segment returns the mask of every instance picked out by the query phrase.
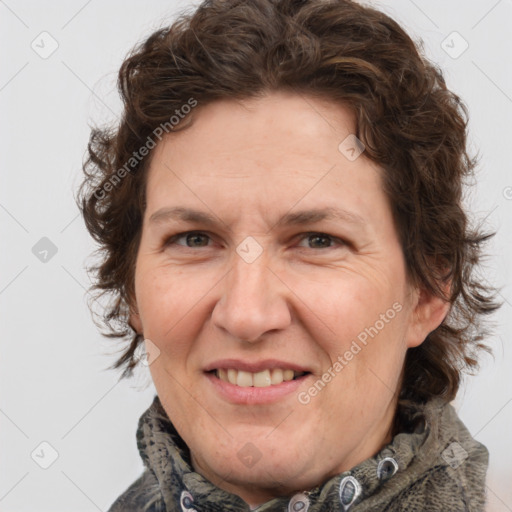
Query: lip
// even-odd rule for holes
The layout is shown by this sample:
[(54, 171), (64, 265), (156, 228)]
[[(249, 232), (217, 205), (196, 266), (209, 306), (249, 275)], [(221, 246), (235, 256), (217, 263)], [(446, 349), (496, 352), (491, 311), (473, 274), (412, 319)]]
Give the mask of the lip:
[[(295, 363), (276, 359), (267, 359), (256, 361), (250, 361), (233, 358), (226, 358), (209, 363), (204, 369), (204, 374), (213, 387), (216, 393), (223, 399), (233, 404), (244, 405), (271, 404), (279, 401), (294, 393), (304, 382), (308, 378), (312, 375), (312, 369)], [(264, 370), (278, 368), (284, 370), (288, 369), (297, 372), (303, 372), (306, 374), (291, 381), (284, 381), (280, 384), (263, 387), (241, 387), (219, 379), (212, 370), (221, 369), (233, 369), (256, 373)]]
[[(213, 387), (216, 393), (223, 399), (233, 404), (242, 405), (260, 405), (276, 403), (286, 398), (290, 395), (297, 392), (297, 389), (312, 375), (309, 373), (290, 381), (283, 381), (281, 384), (264, 387), (241, 387), (219, 379), (215, 374), (210, 372), (204, 374)], [(226, 368), (226, 366), (221, 366), (221, 368)]]
[(269, 359), (253, 362), (245, 361), (238, 359), (233, 359), (228, 359), (218, 360), (207, 365), (204, 369), (205, 372), (211, 372), (212, 370), (223, 369), (233, 369), (256, 373), (268, 369), (280, 368), (284, 370), (289, 369), (298, 372), (304, 372), (309, 373), (313, 372), (310, 368), (292, 363), (274, 359)]

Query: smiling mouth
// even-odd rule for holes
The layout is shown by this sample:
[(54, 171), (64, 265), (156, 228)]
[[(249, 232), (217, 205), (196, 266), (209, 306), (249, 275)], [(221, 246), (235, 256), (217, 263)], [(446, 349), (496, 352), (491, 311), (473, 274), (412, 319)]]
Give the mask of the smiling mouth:
[(288, 381), (296, 380), (309, 374), (309, 372), (299, 372), (289, 369), (281, 369), (277, 368), (269, 369), (254, 373), (246, 371), (230, 368), (228, 369), (217, 369), (210, 372), (216, 376), (219, 380), (241, 387), (266, 387), (278, 385)]

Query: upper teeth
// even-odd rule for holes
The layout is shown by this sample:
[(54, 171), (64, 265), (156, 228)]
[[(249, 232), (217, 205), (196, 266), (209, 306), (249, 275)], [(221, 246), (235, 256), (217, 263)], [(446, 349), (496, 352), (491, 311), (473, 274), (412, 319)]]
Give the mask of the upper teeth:
[(219, 379), (229, 383), (243, 387), (248, 387), (252, 386), (257, 387), (263, 387), (280, 384), (284, 381), (291, 381), (297, 376), (302, 375), (303, 372), (295, 372), (289, 369), (284, 370), (276, 368), (269, 370), (269, 369), (254, 373), (233, 369), (220, 369), (216, 370), (216, 375)]

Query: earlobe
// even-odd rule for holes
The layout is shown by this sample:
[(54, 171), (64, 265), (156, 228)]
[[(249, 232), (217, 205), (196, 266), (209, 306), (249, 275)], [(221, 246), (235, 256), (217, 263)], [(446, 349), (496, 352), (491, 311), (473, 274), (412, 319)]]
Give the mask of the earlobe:
[[(407, 344), (409, 348), (415, 347), (420, 345), (432, 331), (439, 327), (449, 312), (451, 306), (450, 302), (425, 290), (420, 290), (417, 295), (416, 303), (412, 313), (411, 322), (409, 329), (409, 334)], [(447, 289), (450, 287), (447, 284)]]

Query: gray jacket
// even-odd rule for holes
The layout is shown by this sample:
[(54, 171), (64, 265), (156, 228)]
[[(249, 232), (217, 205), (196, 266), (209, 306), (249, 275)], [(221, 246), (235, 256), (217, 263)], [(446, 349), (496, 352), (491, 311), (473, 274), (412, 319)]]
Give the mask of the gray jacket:
[[(253, 510), (259, 512), (327, 512), (341, 511), (360, 512), (375, 511), (398, 512), (480, 512), (484, 510), (486, 473), (489, 455), (486, 447), (474, 440), (451, 405), (438, 397), (423, 405), (417, 404), (410, 415), (414, 420), (409, 431), (397, 434), (379, 453), (351, 469), (330, 479), (318, 488), (297, 493), (291, 497), (272, 499)], [(146, 470), (113, 504), (108, 512), (195, 512), (249, 512), (250, 508), (241, 498), (215, 486), (192, 469), (188, 449), (172, 425), (156, 395), (153, 403), (140, 419), (137, 434), (138, 448)]]

